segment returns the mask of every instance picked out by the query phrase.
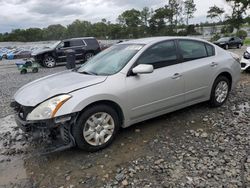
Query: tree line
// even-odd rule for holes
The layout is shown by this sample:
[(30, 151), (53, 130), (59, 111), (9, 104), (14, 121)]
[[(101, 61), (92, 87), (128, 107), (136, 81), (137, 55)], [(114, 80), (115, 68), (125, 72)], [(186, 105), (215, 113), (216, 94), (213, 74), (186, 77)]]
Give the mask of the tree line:
[[(46, 28), (40, 29), (41, 28), (18, 29), (13, 30), (9, 33), (0, 34), (0, 41), (21, 41), (25, 42), (47, 40), (59, 40), (67, 38), (86, 36), (93, 36), (99, 39), (113, 39), (134, 38), (165, 35), (180, 35), (184, 36), (189, 35), (195, 35), (200, 34), (195, 31), (195, 26), (210, 26), (216, 24), (224, 24), (230, 26), (230, 28), (235, 28), (239, 30), (242, 25), (247, 22), (250, 23), (250, 18), (249, 16), (245, 18), (246, 12), (250, 5), (249, 0), (225, 0), (232, 7), (232, 13), (224, 15), (225, 13), (224, 9), (216, 6), (211, 7), (207, 13), (207, 17), (213, 20), (215, 23), (203, 23), (195, 25), (190, 24), (190, 19), (194, 17), (194, 14), (197, 9), (194, 0), (167, 0), (166, 5), (155, 10), (145, 7), (141, 10), (133, 9), (127, 10), (118, 16), (117, 23), (112, 23), (104, 19), (96, 23), (92, 23), (88, 21), (75, 20), (74, 22), (66, 26), (58, 24), (56, 25), (51, 25)], [(223, 20), (222, 16), (225, 17)]]

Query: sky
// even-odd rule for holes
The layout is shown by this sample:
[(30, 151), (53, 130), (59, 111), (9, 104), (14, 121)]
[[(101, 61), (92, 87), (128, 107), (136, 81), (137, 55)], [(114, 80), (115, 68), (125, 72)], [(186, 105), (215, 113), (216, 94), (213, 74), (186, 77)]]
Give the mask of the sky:
[[(116, 18), (125, 10), (133, 8), (141, 10), (145, 6), (155, 9), (164, 6), (167, 0), (0, 0), (0, 33), (6, 32), (10, 32), (12, 29), (23, 28), (37, 27), (42, 28), (46, 27), (52, 24), (61, 24), (65, 26), (71, 23), (76, 19), (85, 20), (93, 22), (97, 22), (104, 18), (112, 22), (116, 22)], [(204, 22), (207, 20), (206, 15), (207, 11), (211, 6), (216, 5), (220, 7), (224, 7), (227, 11), (231, 11), (223, 0), (195, 0), (197, 10), (194, 16), (196, 17), (191, 20), (191, 23), (195, 23)]]

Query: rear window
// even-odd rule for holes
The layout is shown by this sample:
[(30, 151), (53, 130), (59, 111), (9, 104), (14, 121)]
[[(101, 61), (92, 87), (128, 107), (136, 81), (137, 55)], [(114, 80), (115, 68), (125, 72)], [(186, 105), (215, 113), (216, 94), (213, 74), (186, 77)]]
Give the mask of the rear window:
[(215, 54), (215, 50), (213, 46), (208, 44), (205, 44), (206, 46), (208, 56), (214, 56)]
[(88, 46), (99, 46), (99, 44), (96, 39), (84, 39), (84, 40)]
[(70, 41), (70, 47), (80, 46), (84, 45), (83, 40), (74, 40)]
[(204, 43), (203, 42), (188, 40), (179, 40), (179, 47), (181, 52), (182, 58), (183, 56), (183, 61), (188, 61), (202, 58), (207, 57), (207, 51)]

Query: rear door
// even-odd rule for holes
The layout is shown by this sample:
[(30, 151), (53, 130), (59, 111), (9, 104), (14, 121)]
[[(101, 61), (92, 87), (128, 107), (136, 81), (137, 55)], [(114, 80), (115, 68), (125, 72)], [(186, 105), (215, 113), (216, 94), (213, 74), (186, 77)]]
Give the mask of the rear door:
[(75, 51), (76, 59), (77, 60), (84, 60), (84, 47), (86, 46), (83, 40), (79, 39), (75, 40), (71, 40), (70, 43), (70, 48), (74, 50)]
[(137, 61), (136, 65), (141, 64), (151, 64), (154, 68), (154, 72), (149, 74), (144, 74), (129, 76), (126, 79), (126, 83), (128, 99), (128, 107), (130, 114), (131, 122), (136, 122), (141, 119), (153, 117), (161, 114), (170, 108), (174, 108), (184, 102), (184, 81), (182, 76), (182, 72), (181, 65), (179, 62), (177, 50), (175, 41), (173, 40), (159, 43), (151, 47), (145, 51)]
[(209, 44), (202, 42), (194, 40), (179, 40), (178, 44), (179, 50), (181, 54), (183, 75), (185, 88), (185, 102), (188, 103), (205, 99), (210, 93), (209, 88), (210, 83), (212, 78), (216, 71), (216, 68), (218, 65), (215, 58), (215, 50), (213, 46)]

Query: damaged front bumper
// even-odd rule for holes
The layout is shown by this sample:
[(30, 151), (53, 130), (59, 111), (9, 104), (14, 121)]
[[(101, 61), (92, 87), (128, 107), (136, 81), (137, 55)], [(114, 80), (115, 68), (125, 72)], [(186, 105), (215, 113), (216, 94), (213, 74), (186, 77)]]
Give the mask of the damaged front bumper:
[[(65, 150), (75, 146), (75, 142), (74, 138), (71, 133), (71, 129), (74, 124), (75, 124), (76, 120), (78, 114), (76, 113), (66, 115), (47, 120), (29, 121), (25, 120), (28, 114), (22, 106), (21, 105), (19, 108), (14, 107), (16, 111), (15, 118), (16, 123), (20, 129), (21, 129), (35, 140), (43, 141), (47, 143), (50, 142), (49, 147), (43, 149), (45, 150), (41, 153), (48, 153)], [(13, 103), (11, 106), (13, 107)]]

